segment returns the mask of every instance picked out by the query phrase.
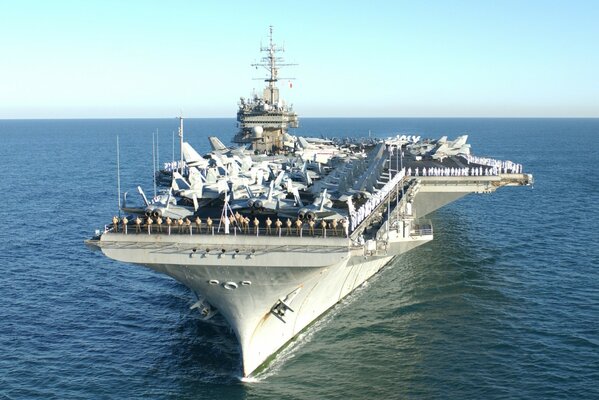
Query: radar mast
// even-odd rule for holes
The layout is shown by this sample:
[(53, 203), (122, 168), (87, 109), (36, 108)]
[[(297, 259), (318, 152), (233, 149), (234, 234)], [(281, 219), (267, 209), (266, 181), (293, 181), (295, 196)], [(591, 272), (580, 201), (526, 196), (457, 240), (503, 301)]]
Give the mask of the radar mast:
[[(290, 66), (294, 66), (298, 64), (285, 63), (282, 57), (277, 56), (277, 53), (285, 51), (283, 46), (276, 45), (273, 41), (273, 27), (272, 24), (269, 28), (269, 42), (268, 46), (261, 46), (259, 51), (267, 53), (267, 56), (262, 57), (261, 62), (252, 64), (254, 68), (262, 67), (267, 70), (269, 76), (264, 81), (268, 84), (266, 88), (265, 87), (264, 100), (266, 100), (271, 104), (278, 103), (279, 99), (278, 94), (278, 89), (275, 83), (280, 79), (278, 76), (279, 67)], [(282, 79), (294, 79), (292, 78), (281, 78)]]
[(266, 78), (255, 78), (262, 80), (267, 84), (263, 91), (262, 97), (255, 95), (249, 99), (241, 98), (237, 115), (238, 126), (240, 130), (232, 141), (236, 143), (246, 144), (251, 142), (251, 149), (260, 152), (274, 152), (293, 146), (286, 142), (288, 128), (298, 128), (298, 116), (293, 110), (291, 106), (287, 106), (279, 96), (279, 89), (276, 84), (280, 79), (294, 79), (292, 78), (280, 78), (279, 73), (280, 67), (297, 65), (287, 63), (277, 54), (284, 51), (283, 46), (276, 45), (273, 40), (273, 26), (269, 26), (268, 46), (261, 45), (260, 51), (266, 53), (258, 63), (251, 64), (254, 68), (263, 67), (267, 72)]

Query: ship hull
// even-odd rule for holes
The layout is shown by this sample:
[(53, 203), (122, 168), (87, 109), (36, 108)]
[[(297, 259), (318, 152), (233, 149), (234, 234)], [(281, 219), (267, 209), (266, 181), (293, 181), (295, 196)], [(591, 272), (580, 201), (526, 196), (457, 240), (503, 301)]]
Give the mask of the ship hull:
[[(99, 249), (108, 257), (119, 261), (142, 265), (170, 276), (187, 286), (202, 300), (198, 306), (208, 317), (213, 309), (219, 311), (234, 331), (240, 344), (244, 376), (252, 375), (286, 344), (315, 320), (379, 271), (395, 257), (433, 239), (431, 224), (419, 224), (415, 220), (469, 193), (490, 193), (502, 186), (531, 185), (532, 177), (528, 175), (484, 177), (421, 177), (406, 191), (405, 196), (390, 213), (393, 228), (386, 222), (381, 225), (376, 233), (371, 232), (366, 236), (373, 238), (365, 242), (359, 231), (354, 232), (350, 238), (322, 234), (322, 236), (227, 234), (203, 234), (129, 233), (106, 231), (96, 239), (88, 241), (88, 245)], [(372, 215), (383, 215), (378, 208)], [(408, 212), (408, 200), (414, 205)]]
[(106, 256), (120, 261), (139, 264), (170, 276), (188, 287), (213, 308), (219, 311), (235, 333), (241, 347), (243, 376), (250, 376), (311, 323), (379, 271), (398, 255), (429, 240), (406, 241), (395, 245), (392, 254), (364, 254), (363, 249), (351, 249), (349, 240), (344, 238), (314, 238), (258, 237), (214, 235), (197, 235), (131, 234), (105, 233), (102, 237), (100, 248)]

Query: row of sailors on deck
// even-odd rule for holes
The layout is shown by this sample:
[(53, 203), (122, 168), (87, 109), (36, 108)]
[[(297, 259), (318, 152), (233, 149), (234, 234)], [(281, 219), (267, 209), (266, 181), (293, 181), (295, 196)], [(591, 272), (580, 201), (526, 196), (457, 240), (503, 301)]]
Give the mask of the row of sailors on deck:
[[(115, 215), (112, 220), (114, 232), (118, 232), (120, 224), (122, 233), (127, 234), (129, 223), (132, 222), (135, 227), (135, 233), (141, 233), (143, 225), (147, 229), (147, 233), (151, 234), (153, 225), (157, 228), (157, 232), (162, 233), (163, 222), (166, 224), (166, 232), (170, 235), (172, 227), (176, 227), (178, 233), (192, 233), (192, 222), (188, 217), (184, 218), (172, 219), (168, 216), (164, 221), (160, 216), (155, 219), (149, 216), (142, 220), (138, 215), (134, 220), (130, 221), (126, 216), (120, 219)], [(228, 226), (233, 225), (238, 227), (240, 233), (250, 234), (250, 223), (253, 222), (253, 233), (258, 235), (261, 221), (255, 216), (252, 222), (249, 217), (245, 217), (238, 213), (232, 214), (225, 220), (225, 216), (222, 217), (220, 222), (226, 226), (225, 232), (228, 233)], [(328, 228), (334, 235), (338, 236), (341, 228), (347, 238), (349, 225), (346, 219), (327, 221), (323, 219), (318, 223), (314, 220), (308, 220), (307, 223), (309, 230), (309, 234), (315, 236), (315, 229), (319, 228), (324, 236)], [(278, 218), (273, 222), (268, 216), (265, 221), (266, 231), (267, 234), (271, 235), (273, 223), (277, 234), (282, 234), (283, 225), (285, 225), (285, 231), (286, 235), (290, 235), (295, 225), (295, 232), (298, 236), (302, 235), (304, 221), (298, 217), (294, 222), (288, 217), (285, 224)], [(205, 233), (214, 233), (214, 227), (215, 221), (208, 217), (204, 223), (198, 215), (194, 220), (196, 233), (201, 233), (205, 225)]]
[(376, 192), (357, 210), (350, 209), (350, 225), (352, 233), (358, 227), (367, 216), (369, 216), (376, 207), (381, 204), (394, 188), (397, 189), (397, 186), (400, 181), (405, 175), (406, 170), (402, 170), (398, 173), (381, 188)]
[(181, 161), (173, 161), (171, 162), (166, 162), (165, 161), (163, 170), (166, 172), (170, 173), (181, 170), (182, 166), (184, 170), (184, 176), (187, 172), (187, 168), (188, 168), (185, 162), (181, 163)]
[(501, 173), (522, 173), (522, 165), (508, 160), (505, 161), (492, 159), (487, 157), (480, 157), (469, 155), (468, 154), (467, 159), (468, 163), (470, 163), (487, 166), (495, 168)]
[(481, 166), (476, 167), (465, 167), (461, 168), (453, 167), (432, 167), (426, 168), (427, 167), (420, 168), (416, 167), (413, 169), (408, 167), (405, 175), (410, 176), (424, 176), (422, 177), (431, 176), (497, 176), (501, 171), (496, 167), (488, 167), (484, 168)]

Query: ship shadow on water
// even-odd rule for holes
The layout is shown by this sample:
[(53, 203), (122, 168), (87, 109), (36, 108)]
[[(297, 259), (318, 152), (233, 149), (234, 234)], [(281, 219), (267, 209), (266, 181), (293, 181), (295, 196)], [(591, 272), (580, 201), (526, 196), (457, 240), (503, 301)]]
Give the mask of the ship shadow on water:
[(191, 311), (183, 316), (181, 321), (175, 328), (176, 340), (173, 344), (171, 356), (177, 361), (181, 370), (191, 372), (196, 380), (211, 382), (232, 382), (237, 381), (237, 377), (241, 375), (241, 355), (235, 335), (221, 316), (214, 316), (210, 322), (203, 321)]
[(174, 281), (168, 281), (166, 290), (157, 297), (157, 307), (162, 307), (170, 315), (174, 315), (174, 323), (166, 328), (164, 335), (165, 345), (163, 353), (156, 359), (148, 378), (157, 373), (168, 376), (180, 386), (182, 391), (192, 393), (194, 388), (203, 387), (207, 384), (229, 384), (239, 382), (238, 378), (241, 374), (241, 354), (235, 335), (229, 327), (223, 317), (217, 314), (208, 321), (202, 321), (198, 311), (189, 309), (195, 300), (193, 293), (184, 286)]

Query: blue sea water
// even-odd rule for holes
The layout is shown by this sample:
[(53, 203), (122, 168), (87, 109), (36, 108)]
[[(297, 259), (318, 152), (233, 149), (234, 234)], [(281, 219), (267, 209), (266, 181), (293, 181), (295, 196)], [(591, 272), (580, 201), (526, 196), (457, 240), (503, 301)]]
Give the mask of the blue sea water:
[[(235, 340), (227, 327), (203, 323), (189, 307), (194, 302), (192, 294), (177, 282), (138, 266), (117, 263), (88, 250), (82, 242), (109, 221), (117, 209), (116, 136), (120, 136), (121, 188), (134, 193), (137, 184), (152, 192), (152, 132), (158, 131), (160, 161), (171, 160), (176, 119), (138, 120), (0, 120), (0, 153), (3, 224), (0, 230), (0, 399), (127, 398), (185, 399), (233, 399), (446, 398), (599, 399), (599, 173), (599, 119), (303, 119), (298, 134), (322, 136), (388, 136), (399, 132), (434, 137), (469, 134), (474, 154), (515, 161), (535, 176), (535, 188), (503, 188), (491, 195), (471, 195), (432, 214), (436, 240), (402, 256), (312, 326), (276, 358), (272, 366), (252, 382), (241, 382), (239, 354)], [(186, 137), (198, 150), (208, 150), (207, 135), (217, 135), (227, 143), (236, 129), (234, 119), (190, 119), (186, 121)]]

